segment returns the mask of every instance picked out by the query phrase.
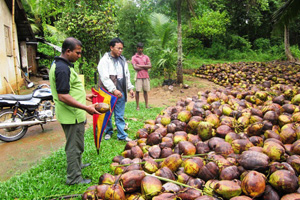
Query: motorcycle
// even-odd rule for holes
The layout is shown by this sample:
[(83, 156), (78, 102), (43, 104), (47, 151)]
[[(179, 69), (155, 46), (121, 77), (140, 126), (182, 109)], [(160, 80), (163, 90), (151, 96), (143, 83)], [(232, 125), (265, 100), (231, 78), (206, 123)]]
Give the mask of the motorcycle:
[(55, 108), (51, 91), (49, 85), (45, 84), (40, 84), (31, 94), (25, 95), (20, 95), (6, 94), (0, 95), (0, 140), (7, 142), (15, 141), (21, 139), (26, 133), (29, 127), (37, 125), (41, 125), (43, 131), (43, 124), (56, 121), (55, 116)]

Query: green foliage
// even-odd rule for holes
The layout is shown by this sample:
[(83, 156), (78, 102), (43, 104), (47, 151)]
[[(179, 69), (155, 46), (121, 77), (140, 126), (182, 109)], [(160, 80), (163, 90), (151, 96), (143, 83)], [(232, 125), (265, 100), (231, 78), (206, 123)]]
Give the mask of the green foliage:
[(67, 36), (71, 36), (76, 38), (80, 40), (83, 44), (83, 48), (82, 59), (76, 62), (82, 63), (80, 71), (85, 75), (85, 81), (88, 83), (92, 82), (94, 73), (96, 69), (99, 58), (99, 52), (103, 53), (109, 50), (108, 43), (112, 38), (116, 36), (115, 31), (117, 23), (114, 14), (116, 8), (111, 2), (107, 1), (101, 1), (101, 4), (93, 4), (96, 2), (82, 1), (77, 4), (71, 2), (67, 3), (70, 7), (63, 11), (62, 16), (56, 23), (56, 25), (60, 30), (64, 31)]
[(170, 21), (170, 18), (162, 14), (156, 13), (152, 13), (150, 17), (150, 23), (153, 29), (153, 33), (151, 37), (148, 41), (149, 46), (145, 49), (146, 54), (151, 58), (152, 68), (150, 72), (150, 76), (153, 77), (164, 75), (167, 77), (171, 77), (174, 72), (176, 68), (176, 62), (177, 58), (176, 51), (173, 46), (176, 46), (176, 37), (175, 33), (176, 29), (176, 25)]
[(192, 28), (187, 30), (192, 35), (202, 35), (202, 37), (212, 38), (213, 36), (216, 37), (219, 35), (224, 35), (226, 31), (226, 25), (231, 21), (228, 17), (226, 12), (212, 11), (208, 11), (203, 14), (203, 16), (199, 17), (193, 17), (191, 21), (191, 24)]
[(300, 51), (298, 45), (294, 45), (290, 47), (290, 49), (292, 53), (293, 57), (297, 58), (298, 60), (300, 57)]
[(236, 49), (242, 52), (245, 52), (250, 50), (251, 48), (251, 43), (246, 39), (240, 36), (236, 35), (229, 35), (231, 36), (227, 37), (227, 41), (226, 41), (228, 45), (228, 49)]
[(125, 45), (123, 55), (129, 59), (135, 54), (136, 50), (136, 43), (140, 42), (144, 43), (147, 47), (147, 39), (149, 39), (152, 30), (148, 19), (148, 12), (146, 10), (147, 7), (143, 7), (139, 6), (135, 2), (130, 0), (131, 1), (125, 1), (122, 6), (120, 10), (117, 14), (118, 26), (118, 30), (120, 38), (124, 41)]
[(254, 41), (254, 46), (253, 44), (254, 49), (259, 51), (263, 51), (267, 49), (270, 49), (270, 40), (268, 39), (263, 38), (259, 38)]
[(161, 72), (163, 71), (164, 75), (165, 78), (169, 79), (176, 78), (171, 76), (174, 75), (174, 74), (176, 70), (177, 56), (176, 52), (172, 49), (167, 48), (162, 50), (160, 58), (157, 63), (157, 68), (155, 69)]

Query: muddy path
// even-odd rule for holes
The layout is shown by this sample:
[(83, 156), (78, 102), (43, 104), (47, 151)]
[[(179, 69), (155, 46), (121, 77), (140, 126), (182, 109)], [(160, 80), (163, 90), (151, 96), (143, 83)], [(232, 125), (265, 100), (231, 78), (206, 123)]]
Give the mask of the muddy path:
[[(29, 128), (25, 136), (21, 139), (17, 141), (8, 143), (0, 141), (0, 147), (1, 151), (0, 158), (0, 181), (4, 181), (7, 180), (14, 175), (24, 172), (38, 163), (41, 159), (50, 155), (57, 150), (65, 145), (65, 137), (62, 128), (58, 122), (53, 122), (48, 124), (44, 125), (44, 130), (39, 126), (34, 126)], [(182, 98), (191, 97), (195, 95), (200, 91), (213, 89), (219, 87), (208, 80), (185, 75), (184, 79), (189, 85), (189, 89), (184, 89), (178, 85), (175, 85), (172, 89), (167, 86), (153, 88), (149, 93), (149, 105), (153, 107), (159, 107), (175, 105), (178, 100)], [(49, 82), (37, 78), (31, 79), (36, 85)], [(88, 123), (85, 128), (88, 128), (92, 123), (92, 118), (88, 114)], [(26, 90), (22, 90), (22, 94), (29, 94), (32, 89), (28, 89)], [(140, 94), (140, 102), (144, 102), (142, 94)], [(129, 98), (129, 101), (136, 101), (133, 99)]]

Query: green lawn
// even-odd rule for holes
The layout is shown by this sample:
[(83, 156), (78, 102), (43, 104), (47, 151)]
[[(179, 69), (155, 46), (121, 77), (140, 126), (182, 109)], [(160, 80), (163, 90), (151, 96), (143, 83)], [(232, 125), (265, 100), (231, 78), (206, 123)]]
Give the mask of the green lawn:
[[(84, 164), (88, 162), (92, 164), (90, 167), (83, 169), (83, 175), (92, 179), (92, 183), (88, 185), (80, 185), (68, 186), (65, 184), (66, 172), (66, 159), (64, 149), (63, 147), (47, 158), (42, 160), (38, 165), (33, 167), (26, 172), (18, 176), (15, 176), (5, 182), (0, 182), (0, 199), (46, 199), (57, 198), (63, 196), (75, 194), (82, 194), (88, 186), (97, 184), (100, 176), (104, 173), (108, 172), (111, 173), (109, 169), (113, 157), (120, 154), (124, 149), (126, 142), (118, 141), (115, 132), (111, 140), (107, 141), (103, 139), (99, 155), (97, 155), (93, 137), (93, 132), (92, 127), (86, 131), (85, 140), (85, 151), (83, 155)], [(163, 108), (154, 108), (146, 110), (144, 105), (142, 103), (140, 112), (135, 111), (135, 102), (130, 102), (126, 104), (125, 115), (126, 122), (130, 123), (128, 133), (131, 138), (135, 138), (135, 135), (138, 129), (142, 128), (146, 119), (154, 119)], [(81, 199), (81, 197), (77, 197), (76, 199)]]

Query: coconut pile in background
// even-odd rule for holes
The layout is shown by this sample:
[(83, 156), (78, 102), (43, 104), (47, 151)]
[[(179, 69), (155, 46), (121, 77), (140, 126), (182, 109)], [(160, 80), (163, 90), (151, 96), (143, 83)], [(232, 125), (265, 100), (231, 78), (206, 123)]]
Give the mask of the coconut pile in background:
[(166, 108), (153, 120), (147, 120), (143, 128), (139, 129), (136, 135), (136, 140), (127, 143), (121, 155), (115, 157), (110, 165), (112, 172), (103, 174), (99, 178), (99, 184), (88, 188), (82, 199), (142, 199), (167, 200), (171, 199), (194, 200), (210, 200), (219, 199), (242, 200), (260, 199), (265, 200), (293, 200), (300, 199), (299, 179), (300, 167), (300, 119), (300, 88), (294, 85), (278, 84), (272, 86), (266, 83), (246, 88), (229, 88), (200, 92), (192, 97), (178, 101), (176, 105)]
[(244, 87), (249, 84), (260, 84), (266, 81), (270, 81), (272, 84), (290, 84), (300, 86), (300, 65), (293, 63), (272, 61), (274, 62), (243, 62), (233, 63), (215, 64), (203, 65), (196, 70), (193, 75), (201, 78), (205, 78), (217, 84), (224, 86), (237, 86), (239, 85)]

